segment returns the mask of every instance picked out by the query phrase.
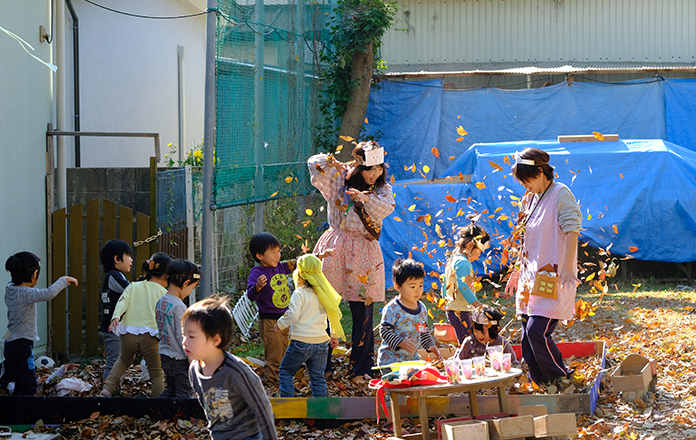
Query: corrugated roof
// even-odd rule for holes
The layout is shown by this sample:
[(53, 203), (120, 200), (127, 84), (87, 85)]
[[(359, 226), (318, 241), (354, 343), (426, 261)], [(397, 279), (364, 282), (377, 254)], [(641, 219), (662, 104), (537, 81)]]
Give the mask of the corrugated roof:
[(624, 73), (659, 72), (679, 71), (684, 72), (696, 72), (696, 63), (616, 62), (551, 61), (547, 62), (497, 62), (475, 63), (446, 63), (425, 65), (419, 64), (389, 65), (382, 77), (408, 76), (413, 77), (425, 77), (493, 75), (524, 75), (547, 74), (557, 74)]

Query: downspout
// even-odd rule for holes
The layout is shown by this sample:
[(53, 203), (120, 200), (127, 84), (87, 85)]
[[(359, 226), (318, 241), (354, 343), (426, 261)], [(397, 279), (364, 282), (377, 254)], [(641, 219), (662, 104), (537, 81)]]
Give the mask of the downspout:
[[(67, 131), (66, 114), (66, 84), (67, 82), (65, 70), (66, 59), (65, 50), (65, 4), (63, 0), (59, 0), (55, 3), (56, 13), (56, 35), (55, 39), (56, 63), (58, 67), (56, 74), (56, 127), (58, 131)], [(55, 210), (67, 207), (66, 172), (67, 164), (66, 139), (64, 136), (57, 136), (56, 165), (56, 203)]]
[[(74, 102), (74, 131), (79, 132), (80, 130), (80, 88), (79, 57), (79, 21), (71, 0), (65, 0), (67, 6), (70, 13), (73, 24), (72, 28), (73, 34), (73, 90), (74, 94), (73, 98)], [(81, 166), (81, 157), (80, 136), (75, 136), (75, 167), (78, 168)]]

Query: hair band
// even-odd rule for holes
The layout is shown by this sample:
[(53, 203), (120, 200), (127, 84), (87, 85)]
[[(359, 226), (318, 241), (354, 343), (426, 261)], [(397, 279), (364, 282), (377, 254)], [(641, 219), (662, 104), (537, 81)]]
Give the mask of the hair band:
[(191, 278), (194, 279), (200, 279), (201, 277), (202, 276), (198, 273), (193, 273), (192, 275), (191, 273)]

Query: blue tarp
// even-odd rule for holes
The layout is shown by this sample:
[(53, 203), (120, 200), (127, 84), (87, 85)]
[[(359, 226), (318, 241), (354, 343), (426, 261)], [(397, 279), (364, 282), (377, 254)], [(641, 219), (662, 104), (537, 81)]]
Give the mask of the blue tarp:
[[(454, 228), (468, 224), (466, 213), (481, 213), (480, 224), (494, 237), (491, 247), (498, 248), (500, 239), (508, 236), (511, 230), (510, 220), (515, 218), (518, 211), (511, 202), (523, 195), (523, 187), (512, 179), (510, 166), (504, 159), (528, 147), (539, 148), (549, 153), (559, 181), (568, 185), (580, 204), (583, 215), (583, 230), (580, 240), (605, 249), (611, 245), (611, 253), (628, 254), (639, 260), (678, 262), (696, 261), (696, 152), (661, 140), (628, 140), (615, 142), (561, 143), (550, 141), (531, 141), (473, 145), (442, 174), (452, 177), (451, 183), (423, 185), (394, 185), (396, 205), (395, 213), (385, 220), (380, 243), (384, 254), (387, 279), (391, 279), (390, 268), (395, 259), (409, 254), (426, 265), (426, 272), (443, 272), (439, 263), (445, 262), (445, 251), (451, 250)], [(472, 184), (460, 183), (459, 172), (472, 175)], [(493, 251), (491, 262), (495, 269), (497, 256)], [(483, 273), (480, 261), (476, 271)], [(425, 224), (428, 213), (430, 225)]]
[[(663, 139), (696, 151), (696, 80), (676, 80), (651, 79), (622, 83), (563, 83), (539, 89), (505, 90), (492, 88), (466, 91), (444, 90), (441, 81), (415, 82), (383, 82), (372, 90), (367, 116), (366, 134), (377, 136), (388, 153), (387, 158), (396, 180), (440, 177), (452, 162), (476, 143), (513, 142), (523, 140), (556, 139), (558, 135), (590, 134), (594, 132), (619, 134), (621, 139)], [(468, 133), (462, 136), (456, 131), (460, 126)], [(433, 147), (437, 148), (438, 158), (433, 152)], [(416, 165), (415, 173), (409, 168)]]

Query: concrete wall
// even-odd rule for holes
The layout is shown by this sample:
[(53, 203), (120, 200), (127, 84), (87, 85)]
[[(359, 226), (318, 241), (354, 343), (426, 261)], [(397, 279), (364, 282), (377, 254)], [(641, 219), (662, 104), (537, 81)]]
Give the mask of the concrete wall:
[[(78, 18), (80, 35), (81, 131), (148, 132), (161, 134), (162, 156), (168, 152), (167, 143), (179, 144), (177, 45), (184, 46), (184, 60), (186, 149), (201, 142), (203, 137), (205, 52), (205, 15), (183, 19), (161, 20), (132, 17), (111, 12), (82, 1), (73, 1)], [(148, 167), (150, 156), (155, 155), (152, 138), (81, 138), (81, 167)], [(99, 4), (121, 11), (150, 16), (179, 16), (203, 11), (193, 3), (186, 0), (100, 0)], [(73, 140), (69, 140), (67, 166), (74, 166)], [(68, 72), (68, 103), (72, 106), (72, 72)], [(68, 31), (68, 59), (72, 60), (71, 35)], [(73, 127), (73, 119), (69, 118), (69, 127)]]
[(104, 198), (133, 209), (134, 211), (149, 215), (150, 211), (150, 168), (69, 168), (67, 172), (67, 201), (68, 207), (78, 203), (84, 203), (96, 198)]
[[(45, 149), (45, 134), (48, 123), (52, 122), (52, 105), (55, 74), (48, 68), (27, 54), (16, 41), (0, 30), (0, 255), (0, 286), (4, 287), (11, 278), (4, 268), (4, 263), (11, 254), (25, 250), (33, 252), (41, 258), (43, 264), (38, 286), (46, 287), (46, 210), (45, 187), (46, 162)], [(34, 55), (46, 61), (52, 61), (52, 51), (49, 43), (39, 43), (39, 25), (51, 29), (49, 0), (0, 1), (0, 26), (23, 38), (35, 48)], [(47, 303), (38, 303), (38, 325), (40, 341), (36, 342), (34, 348), (36, 355), (45, 350), (47, 339)], [(0, 337), (6, 333), (7, 313), (5, 302), (0, 300)]]

